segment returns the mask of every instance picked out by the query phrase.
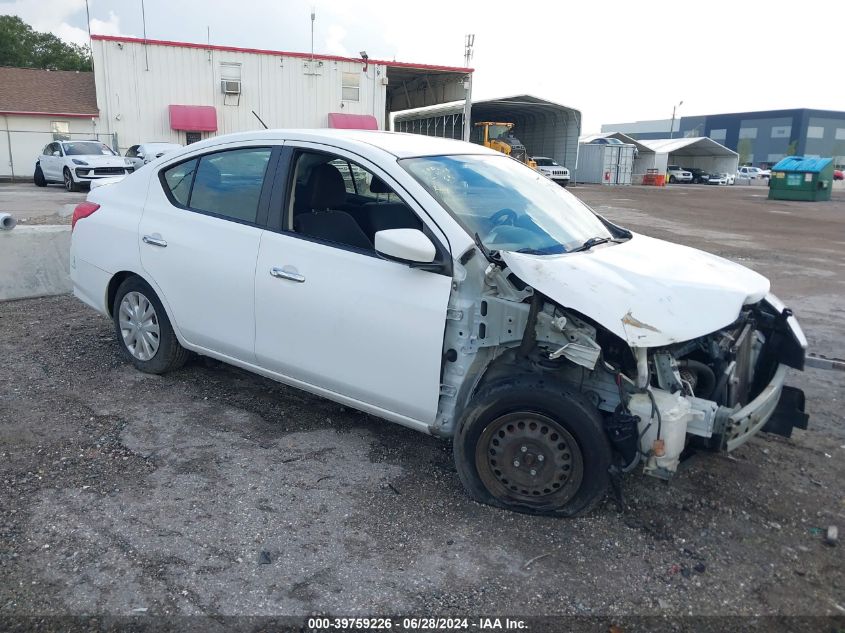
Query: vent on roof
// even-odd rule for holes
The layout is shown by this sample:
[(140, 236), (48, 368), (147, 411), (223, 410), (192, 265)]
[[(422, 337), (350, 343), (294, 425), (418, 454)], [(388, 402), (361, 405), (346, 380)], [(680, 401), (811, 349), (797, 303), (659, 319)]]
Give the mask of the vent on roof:
[(225, 94), (237, 95), (241, 94), (241, 81), (237, 80), (225, 80), (225, 79), (221, 81), (222, 92)]

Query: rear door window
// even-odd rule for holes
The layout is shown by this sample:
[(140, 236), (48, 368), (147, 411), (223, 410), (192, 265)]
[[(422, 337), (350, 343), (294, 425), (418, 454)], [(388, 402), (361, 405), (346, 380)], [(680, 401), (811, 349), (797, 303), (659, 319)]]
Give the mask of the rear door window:
[(272, 149), (267, 147), (230, 150), (203, 155), (199, 158), (180, 163), (163, 171), (163, 182), (172, 202), (183, 207), (237, 221), (256, 223), (260, 197)]
[(211, 213), (233, 219), (252, 223), (256, 222), (259, 200), (272, 149), (268, 148), (250, 148), (222, 152), (203, 156), (200, 160), (189, 201), (190, 208)]

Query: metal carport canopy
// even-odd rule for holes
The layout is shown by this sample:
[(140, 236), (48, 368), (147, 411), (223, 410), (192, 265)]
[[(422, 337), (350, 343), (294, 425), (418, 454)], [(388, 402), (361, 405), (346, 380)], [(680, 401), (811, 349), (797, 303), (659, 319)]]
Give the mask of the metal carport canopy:
[[(578, 138), (580, 134), (581, 114), (579, 110), (528, 94), (490, 99), (472, 101), (472, 122), (490, 121), (499, 122), (511, 122), (515, 124), (514, 134), (527, 148), (529, 155), (550, 157), (573, 170), (576, 165)], [(408, 122), (455, 115), (462, 111), (463, 101), (458, 101), (445, 104), (397, 112), (392, 114), (392, 128), (398, 131), (422, 131), (421, 127), (408, 126)], [(427, 126), (426, 130), (435, 131), (435, 126)]]

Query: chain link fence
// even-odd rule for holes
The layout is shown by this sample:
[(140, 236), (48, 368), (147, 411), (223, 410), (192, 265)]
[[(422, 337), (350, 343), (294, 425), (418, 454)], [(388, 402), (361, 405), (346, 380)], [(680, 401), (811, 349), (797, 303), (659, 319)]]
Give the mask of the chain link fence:
[(80, 132), (57, 133), (43, 130), (11, 129), (0, 129), (0, 180), (9, 181), (27, 181), (33, 178), (35, 164), (44, 149), (49, 143), (62, 140), (99, 140), (119, 153), (117, 135), (108, 133)]

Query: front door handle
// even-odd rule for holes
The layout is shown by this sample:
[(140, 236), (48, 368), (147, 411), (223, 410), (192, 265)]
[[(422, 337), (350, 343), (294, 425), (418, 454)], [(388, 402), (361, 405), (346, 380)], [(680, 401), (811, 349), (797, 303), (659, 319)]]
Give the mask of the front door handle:
[(149, 235), (145, 235), (142, 237), (142, 241), (147, 244), (159, 247), (167, 247), (167, 242), (159, 237)]
[(273, 267), (270, 271), (271, 276), (282, 279), (293, 281), (299, 283), (305, 283), (305, 276), (296, 272), (294, 272), (277, 267)]

